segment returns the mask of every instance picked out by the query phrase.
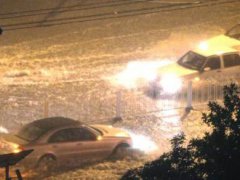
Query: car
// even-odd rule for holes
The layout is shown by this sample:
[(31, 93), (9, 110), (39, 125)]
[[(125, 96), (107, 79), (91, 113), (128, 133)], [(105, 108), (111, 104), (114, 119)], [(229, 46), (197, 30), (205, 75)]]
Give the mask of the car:
[(59, 117), (52, 117), (34, 121), (25, 125), (14, 135), (5, 135), (5, 139), (10, 142), (15, 144), (16, 149), (13, 151), (17, 153), (23, 149), (32, 149), (34, 150), (28, 157), (23, 160), (22, 164), (27, 165), (27, 167), (35, 167), (42, 170), (49, 170), (57, 166), (72, 165), (79, 165), (84, 163), (102, 160), (108, 157), (117, 155), (128, 148), (132, 146), (132, 141), (129, 135), (126, 131), (107, 125), (88, 125), (69, 118)]
[(227, 32), (226, 34), (217, 36), (210, 39), (204, 42), (200, 43), (198, 47), (194, 49), (189, 51), (180, 58), (177, 62), (171, 63), (165, 66), (160, 67), (157, 72), (156, 79), (149, 83), (147, 93), (154, 94), (160, 93), (160, 95), (173, 94), (177, 92), (181, 89), (183, 83), (187, 81), (191, 81), (199, 83), (205, 80), (214, 79), (216, 80), (230, 78), (240, 78), (240, 23)]

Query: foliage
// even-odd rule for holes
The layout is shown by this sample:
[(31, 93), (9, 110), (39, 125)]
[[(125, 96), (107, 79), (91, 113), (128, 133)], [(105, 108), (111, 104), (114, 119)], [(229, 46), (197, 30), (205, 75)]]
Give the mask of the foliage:
[(212, 131), (205, 134), (202, 139), (192, 139), (186, 147), (184, 147), (184, 141), (185, 139), (184, 134), (179, 135), (171, 140), (172, 150), (168, 153), (163, 154), (160, 158), (152, 162), (146, 164), (142, 167), (128, 171), (122, 178), (122, 180), (129, 179), (135, 180), (135, 179), (180, 180), (200, 180), (204, 179), (215, 180), (231, 180), (238, 179), (240, 163), (240, 107), (239, 86), (232, 84), (224, 87), (224, 98), (223, 105), (213, 102), (209, 102), (209, 113), (204, 113), (202, 117), (203, 122), (212, 127)]

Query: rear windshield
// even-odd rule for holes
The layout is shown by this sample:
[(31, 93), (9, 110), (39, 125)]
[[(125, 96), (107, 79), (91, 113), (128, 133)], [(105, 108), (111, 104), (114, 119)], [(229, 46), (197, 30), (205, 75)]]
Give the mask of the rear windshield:
[(47, 131), (46, 129), (42, 129), (36, 126), (32, 125), (29, 125), (25, 126), (21, 129), (20, 130), (17, 134), (18, 137), (25, 140), (29, 141), (33, 141), (38, 139), (41, 136)]

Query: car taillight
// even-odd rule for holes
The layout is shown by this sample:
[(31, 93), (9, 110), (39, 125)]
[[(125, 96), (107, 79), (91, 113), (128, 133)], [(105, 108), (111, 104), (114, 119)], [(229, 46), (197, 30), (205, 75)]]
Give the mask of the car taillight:
[(18, 144), (11, 142), (9, 142), (5, 140), (1, 139), (0, 142), (0, 146), (1, 150), (5, 153), (18, 153), (22, 151), (23, 149), (23, 147)]
[(22, 151), (23, 149), (24, 148), (20, 145), (15, 143), (9, 142), (8, 141), (8, 145), (9, 147), (11, 152), (14, 153), (18, 153)]
[(11, 152), (16, 153), (18, 153), (24, 150), (25, 149), (21, 146), (17, 144), (13, 144), (13, 151)]

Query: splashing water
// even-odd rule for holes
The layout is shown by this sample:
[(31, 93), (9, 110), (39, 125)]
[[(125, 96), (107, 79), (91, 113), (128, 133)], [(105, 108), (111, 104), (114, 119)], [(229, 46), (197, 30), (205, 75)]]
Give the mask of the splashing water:
[(171, 139), (175, 136), (179, 134), (182, 130), (181, 129), (181, 118), (179, 112), (179, 111), (175, 108), (179, 106), (175, 100), (162, 100), (157, 102), (157, 107), (163, 111), (160, 111), (159, 116), (161, 119), (161, 126), (159, 127), (163, 132), (164, 130), (164, 136), (169, 139)]
[(114, 84), (122, 86), (125, 88), (130, 89), (134, 89), (140, 87), (145, 83), (154, 80), (157, 76), (158, 75), (157, 72), (158, 68), (159, 68), (168, 64), (172, 61), (168, 60), (159, 60), (157, 61), (133, 61), (128, 63), (126, 69), (114, 76)]
[(5, 128), (6, 127), (0, 126), (0, 127), (0, 133), (5, 133), (6, 134), (10, 132)]
[(132, 145), (134, 149), (137, 149), (143, 151), (145, 153), (150, 153), (158, 150), (158, 147), (155, 142), (150, 139), (151, 138), (143, 135), (136, 134), (132, 132), (128, 132), (132, 139), (133, 144)]

